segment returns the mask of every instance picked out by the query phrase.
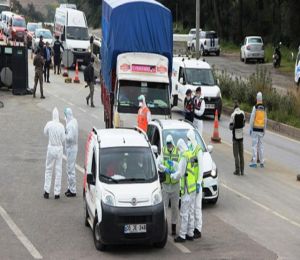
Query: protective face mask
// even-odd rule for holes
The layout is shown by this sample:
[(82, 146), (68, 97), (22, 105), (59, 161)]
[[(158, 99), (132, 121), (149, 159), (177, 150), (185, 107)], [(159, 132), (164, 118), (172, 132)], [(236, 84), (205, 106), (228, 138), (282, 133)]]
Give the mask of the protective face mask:
[(187, 100), (190, 100), (192, 98), (189, 96), (187, 96)]
[(139, 102), (139, 107), (142, 107), (143, 105), (143, 103), (141, 102)]

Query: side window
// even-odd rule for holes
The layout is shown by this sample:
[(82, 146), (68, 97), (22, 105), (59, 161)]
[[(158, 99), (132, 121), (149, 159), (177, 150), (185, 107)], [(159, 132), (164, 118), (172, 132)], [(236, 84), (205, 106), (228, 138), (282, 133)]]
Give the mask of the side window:
[(161, 145), (160, 138), (159, 129), (155, 127), (154, 128), (154, 133), (153, 137), (152, 144), (157, 146), (158, 150), (158, 154), (161, 154)]
[(179, 78), (183, 78), (183, 82), (185, 82), (185, 80), (184, 69), (181, 67), (180, 66), (179, 73), (178, 81), (181, 79)]

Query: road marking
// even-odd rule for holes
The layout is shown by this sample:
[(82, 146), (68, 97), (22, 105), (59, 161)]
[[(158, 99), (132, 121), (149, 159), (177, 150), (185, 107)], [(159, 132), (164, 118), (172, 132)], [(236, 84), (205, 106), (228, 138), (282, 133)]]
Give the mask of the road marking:
[(42, 259), (43, 257), (29, 240), (18, 227), (11, 218), (5, 210), (0, 206), (0, 213), (2, 217), (5, 221), (9, 227), (19, 240), (24, 246), (32, 256), (35, 259)]
[(175, 243), (173, 237), (172, 237), (168, 235), (168, 241), (172, 244), (183, 253), (191, 253), (191, 251), (183, 245), (179, 243)]
[(86, 110), (80, 107), (79, 106), (79, 110), (80, 110), (85, 113), (88, 112)]
[(223, 183), (221, 183), (221, 187), (222, 186), (228, 190), (245, 199), (249, 201), (259, 207), (269, 212), (275, 216), (299, 228), (300, 228), (300, 223), (297, 222), (292, 220), (285, 216), (270, 208), (253, 199), (230, 187)]

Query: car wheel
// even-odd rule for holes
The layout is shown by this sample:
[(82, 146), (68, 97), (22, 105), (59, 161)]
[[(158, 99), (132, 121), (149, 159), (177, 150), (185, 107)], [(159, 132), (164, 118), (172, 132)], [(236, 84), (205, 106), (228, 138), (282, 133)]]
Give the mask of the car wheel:
[(297, 84), (298, 88), (300, 85), (300, 79), (299, 77)]
[(97, 228), (97, 221), (98, 223), (97, 216), (94, 221), (93, 228), (93, 234), (94, 242), (96, 249), (100, 251), (104, 251), (105, 249), (105, 245), (101, 242), (100, 237), (101, 239), (99, 228)]
[(219, 195), (217, 197), (213, 199), (208, 201), (209, 204), (215, 205), (217, 203)]
[(168, 224), (166, 219), (165, 227), (166, 225), (165, 230), (165, 232), (163, 240), (159, 242), (155, 243), (154, 242), (154, 247), (161, 249), (164, 248), (167, 242), (168, 234)]

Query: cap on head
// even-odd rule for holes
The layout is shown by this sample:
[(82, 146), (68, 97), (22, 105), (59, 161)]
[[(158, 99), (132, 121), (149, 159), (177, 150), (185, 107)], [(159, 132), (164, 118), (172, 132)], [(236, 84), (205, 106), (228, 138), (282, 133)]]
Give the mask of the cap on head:
[(263, 99), (262, 94), (261, 92), (258, 92), (256, 98), (257, 102), (262, 102)]

